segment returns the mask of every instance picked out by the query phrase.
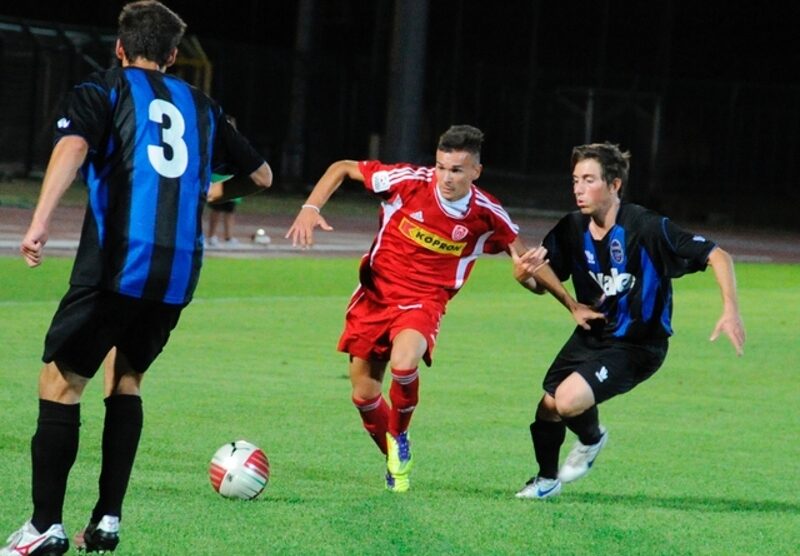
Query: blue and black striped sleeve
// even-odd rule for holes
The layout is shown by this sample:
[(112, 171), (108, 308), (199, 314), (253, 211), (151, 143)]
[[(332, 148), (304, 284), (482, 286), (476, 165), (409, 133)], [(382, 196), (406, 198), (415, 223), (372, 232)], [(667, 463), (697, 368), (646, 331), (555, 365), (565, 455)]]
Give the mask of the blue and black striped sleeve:
[(62, 102), (60, 110), (54, 123), (54, 144), (65, 136), (78, 135), (84, 138), (92, 151), (96, 151), (102, 143), (105, 137), (115, 94), (114, 89), (107, 84), (104, 78), (104, 74), (94, 73), (78, 84), (66, 95)]

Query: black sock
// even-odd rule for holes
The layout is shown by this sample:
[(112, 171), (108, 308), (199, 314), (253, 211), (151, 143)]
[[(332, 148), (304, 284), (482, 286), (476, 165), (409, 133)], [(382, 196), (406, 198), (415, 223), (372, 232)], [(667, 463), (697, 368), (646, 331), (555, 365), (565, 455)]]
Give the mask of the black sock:
[(578, 436), (581, 443), (585, 445), (590, 445), (598, 443), (602, 435), (599, 426), (598, 410), (596, 405), (577, 416), (563, 419), (569, 429)]
[(105, 399), (106, 411), (102, 444), (102, 467), (99, 482), (99, 498), (92, 513), (91, 522), (95, 523), (100, 521), (104, 515), (122, 516), (122, 503), (126, 492), (141, 434), (143, 423), (143, 411), (141, 397), (133, 395), (113, 395)]
[(51, 525), (62, 522), (62, 513), (68, 477), (77, 455), (79, 442), (80, 412), (80, 404), (70, 405), (39, 399), (39, 414), (36, 431), (31, 441), (32, 473), (32, 494), (34, 510), (31, 522), (39, 532), (45, 532)]
[(564, 441), (566, 434), (566, 427), (563, 421), (556, 422), (539, 420), (537, 418), (530, 426), (530, 432), (533, 443), (536, 460), (539, 466), (538, 476), (545, 478), (556, 479), (558, 472), (558, 461), (560, 448)]

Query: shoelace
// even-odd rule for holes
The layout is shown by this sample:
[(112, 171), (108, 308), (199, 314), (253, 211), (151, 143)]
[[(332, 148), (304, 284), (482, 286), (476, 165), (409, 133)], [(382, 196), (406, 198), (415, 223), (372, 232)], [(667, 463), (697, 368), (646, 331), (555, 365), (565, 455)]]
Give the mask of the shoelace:
[(399, 458), (401, 460), (408, 460), (410, 456), (410, 448), (407, 437), (407, 433), (401, 433), (397, 438)]

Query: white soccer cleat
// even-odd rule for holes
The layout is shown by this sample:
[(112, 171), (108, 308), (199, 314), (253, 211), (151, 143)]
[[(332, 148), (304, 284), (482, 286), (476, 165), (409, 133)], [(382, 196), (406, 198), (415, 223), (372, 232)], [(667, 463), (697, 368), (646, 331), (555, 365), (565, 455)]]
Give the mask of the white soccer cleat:
[(561, 492), (562, 486), (562, 482), (558, 479), (552, 479), (535, 476), (529, 480), (526, 484), (515, 496), (521, 499), (544, 499), (556, 496)]
[(606, 429), (600, 426), (601, 436), (599, 441), (592, 445), (583, 445), (578, 439), (558, 473), (558, 477), (562, 482), (567, 483), (580, 479), (589, 472), (597, 457), (607, 441), (608, 437), (608, 433)]
[(69, 545), (63, 526), (59, 524), (53, 524), (44, 533), (40, 533), (30, 522), (26, 522), (19, 530), (15, 532), (7, 539), (8, 545), (0, 549), (0, 556), (25, 556), (50, 555), (60, 555), (67, 552)]

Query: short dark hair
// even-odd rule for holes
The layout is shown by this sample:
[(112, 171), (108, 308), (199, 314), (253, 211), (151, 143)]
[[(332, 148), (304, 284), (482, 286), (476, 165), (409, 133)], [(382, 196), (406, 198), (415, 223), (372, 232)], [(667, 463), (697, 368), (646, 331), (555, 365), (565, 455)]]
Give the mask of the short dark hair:
[(479, 129), (470, 125), (453, 125), (440, 136), (437, 149), (444, 152), (463, 151), (470, 152), (479, 162), (484, 133)]
[(141, 0), (126, 4), (120, 13), (118, 20), (118, 35), (126, 57), (130, 62), (140, 57), (156, 63), (160, 66), (166, 65), (173, 50), (180, 43), (186, 28), (185, 22), (174, 12), (161, 3), (155, 0)]
[(593, 159), (597, 161), (601, 167), (603, 180), (610, 184), (615, 179), (620, 178), (622, 185), (619, 191), (620, 198), (622, 195), (622, 190), (627, 183), (629, 172), (631, 155), (629, 151), (622, 151), (618, 145), (607, 141), (602, 143), (594, 143), (577, 146), (573, 148), (571, 160), (573, 170), (577, 163), (587, 159)]

